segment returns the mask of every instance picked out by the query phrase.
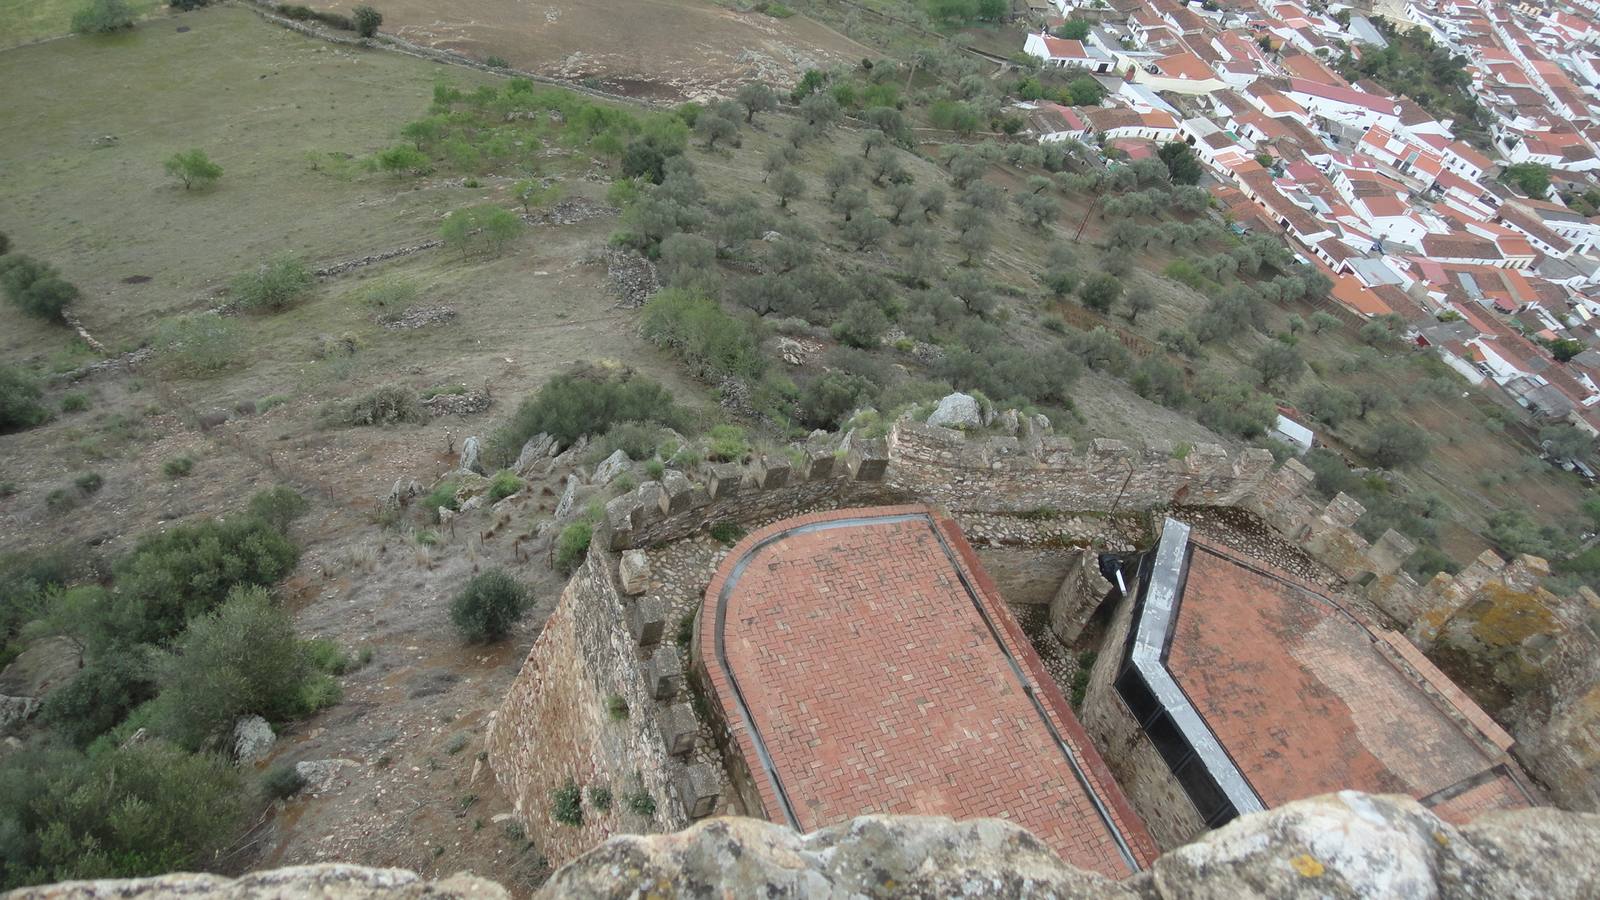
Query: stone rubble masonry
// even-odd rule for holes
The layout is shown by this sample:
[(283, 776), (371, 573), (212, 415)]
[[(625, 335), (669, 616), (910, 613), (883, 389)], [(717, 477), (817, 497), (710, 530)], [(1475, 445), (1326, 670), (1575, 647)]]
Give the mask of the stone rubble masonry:
[[(1600, 816), (1538, 809), (1487, 816), (1465, 826), (1451, 826), (1409, 798), (1343, 792), (1292, 803), (1265, 813), (1247, 816), (1161, 858), (1147, 871), (1119, 883), (1063, 863), (1031, 835), (1014, 824), (990, 818), (957, 822), (935, 817), (865, 816), (806, 835), (752, 818), (717, 818), (672, 835), (617, 835), (560, 869), (533, 896), (535, 900), (603, 900), (645, 895), (665, 897), (962, 897), (971, 900), (1053, 897), (1065, 900), (1194, 900), (1200, 898), (1299, 900), (1328, 897), (1434, 897), (1446, 900), (1492, 897), (1532, 897), (1563, 900), (1591, 897), (1600, 877)], [(513, 894), (497, 883), (462, 874), (433, 882), (403, 870), (323, 864), (256, 872), (234, 879), (213, 875), (176, 874), (147, 879), (84, 881), (20, 889), (14, 900), (280, 900), (310, 897), (333, 900), (506, 900)]]
[(1078, 639), (1086, 625), (1113, 587), (1100, 573), (1096, 553), (1083, 551), (1078, 553), (1079, 558), (1071, 567), (1049, 605), (1049, 627), (1059, 640), (1070, 645)]
[[(669, 753), (669, 731), (655, 721), (660, 685), (648, 683), (637, 640), (629, 624), (628, 608), (639, 600), (623, 597), (615, 581), (618, 559), (596, 543), (568, 585), (488, 729), (487, 746), (492, 769), (539, 850), (558, 866), (617, 831), (676, 830), (691, 821), (675, 777), (685, 767)], [(570, 778), (583, 786), (607, 786), (617, 798), (641, 788), (655, 800), (656, 813), (648, 822), (617, 802), (605, 813), (584, 805), (584, 824), (578, 828), (553, 820), (551, 796)], [(627, 718), (614, 719), (607, 702), (612, 695), (623, 697), (628, 709)], [(681, 679), (681, 665), (670, 679)], [(659, 622), (651, 634), (659, 641)]]

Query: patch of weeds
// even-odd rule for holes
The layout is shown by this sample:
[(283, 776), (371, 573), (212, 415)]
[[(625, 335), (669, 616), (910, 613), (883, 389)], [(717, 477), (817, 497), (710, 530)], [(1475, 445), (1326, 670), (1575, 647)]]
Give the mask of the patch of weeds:
[(421, 399), (425, 401), (444, 396), (458, 396), (465, 395), (469, 389), (463, 384), (454, 384), (431, 388), (423, 392)]
[(352, 671), (364, 668), (373, 660), (375, 651), (371, 645), (363, 645), (357, 652), (355, 662), (355, 666)]
[(739, 541), (745, 534), (743, 527), (733, 522), (724, 521), (715, 523), (709, 529), (710, 536), (715, 540), (727, 546), (731, 546)]
[(505, 822), (503, 829), (503, 833), (508, 840), (518, 843), (526, 842), (526, 831), (523, 825), (515, 820)]
[(1182, 461), (1193, 451), (1193, 445), (1188, 442), (1181, 442), (1173, 446), (1171, 453), (1171, 458)]
[(687, 649), (691, 644), (693, 639), (694, 624), (698, 609), (698, 604), (695, 609), (686, 613), (679, 619), (675, 632), (675, 643), (681, 648)]
[(478, 802), (480, 798), (476, 794), (470, 793), (460, 798), (458, 802), (458, 809), (463, 812), (470, 808)]
[(264, 413), (272, 409), (285, 404), (289, 401), (288, 395), (274, 394), (257, 401), (256, 407), (258, 413)]
[(451, 755), (455, 755), (465, 748), (470, 740), (468, 735), (464, 733), (458, 733), (452, 737), (446, 746), (446, 752)]
[(663, 476), (666, 469), (665, 464), (659, 459), (649, 459), (645, 464), (645, 472), (650, 479), (659, 481)]
[(623, 721), (629, 718), (630, 712), (628, 704), (625, 698), (618, 694), (612, 694), (606, 698), (606, 706), (608, 715), (612, 721)]
[(1018, 518), (1031, 521), (1045, 521), (1054, 519), (1060, 517), (1060, 511), (1050, 507), (1038, 507), (1021, 512), (1017, 514)]
[(495, 55), (491, 55), (485, 59), (485, 65), (494, 68), (504, 69), (509, 67), (509, 62), (503, 58)]
[(1070, 704), (1075, 711), (1081, 708), (1085, 698), (1094, 664), (1097, 658), (1097, 652), (1093, 650), (1085, 650), (1077, 656), (1078, 667), (1073, 676), (1070, 686)]
[(45, 504), (48, 511), (55, 514), (61, 514), (69, 511), (78, 505), (78, 496), (65, 488), (57, 488), (52, 490), (46, 495)]
[(613, 804), (613, 798), (611, 790), (604, 786), (593, 786), (587, 789), (587, 798), (590, 806), (602, 812), (610, 810)]
[(629, 792), (623, 796), (624, 805), (635, 814), (646, 817), (652, 817), (656, 811), (656, 803), (649, 793), (642, 788)]
[(75, 477), (74, 484), (84, 495), (94, 494), (104, 486), (104, 478), (99, 472), (85, 472)]
[(447, 479), (436, 485), (424, 499), (423, 504), (433, 522), (437, 523), (440, 518), (438, 512), (441, 507), (454, 511), (458, 510), (459, 506), (456, 497), (457, 486), (454, 481)]
[(0, 498), (8, 498), (16, 495), (20, 489), (15, 482), (5, 481), (7, 482), (0, 482)]
[(488, 498), (490, 503), (494, 503), (516, 494), (525, 486), (525, 482), (510, 470), (501, 470), (495, 474), (491, 480), (488, 491)]
[(359, 427), (374, 426), (387, 426), (405, 423), (419, 423), (425, 421), (427, 417), (415, 394), (407, 388), (396, 385), (387, 385), (376, 389), (346, 405), (335, 407), (336, 419), (348, 425)]
[(63, 395), (60, 401), (60, 410), (64, 413), (80, 412), (88, 409), (91, 404), (86, 394), (74, 392)]
[(351, 670), (351, 659), (335, 641), (325, 638), (314, 638), (305, 642), (305, 648), (308, 661), (316, 670), (337, 676), (342, 675)]
[(417, 544), (426, 547), (432, 547), (440, 544), (440, 535), (434, 531), (425, 529), (414, 532), (413, 538)]
[(305, 785), (305, 778), (299, 774), (294, 763), (277, 763), (263, 775), (260, 783), (263, 794), (270, 799), (283, 800), (296, 795)]
[(566, 526), (558, 535), (555, 559), (555, 564), (558, 570), (569, 575), (573, 572), (586, 556), (593, 536), (593, 526), (589, 522), (581, 521)]
[(724, 424), (712, 427), (708, 433), (708, 458), (718, 462), (741, 462), (750, 451), (750, 446), (743, 429), (733, 425)]
[(175, 479), (185, 477), (192, 473), (195, 463), (191, 457), (185, 456), (179, 456), (163, 462), (162, 471), (166, 477)]
[(552, 817), (555, 821), (576, 827), (583, 825), (582, 796), (580, 787), (573, 779), (569, 778), (564, 785), (552, 791)]
[(436, 858), (442, 856), (445, 852), (445, 848), (441, 845), (435, 845), (432, 850), (432, 855)]

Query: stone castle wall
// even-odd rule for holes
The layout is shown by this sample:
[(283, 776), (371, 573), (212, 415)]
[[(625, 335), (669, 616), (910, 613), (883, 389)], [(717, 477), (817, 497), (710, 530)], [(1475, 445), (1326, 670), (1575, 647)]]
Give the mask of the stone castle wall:
[[(1344, 589), (1370, 602), (1426, 651), (1442, 636), (1475, 633), (1474, 622), (1496, 616), (1484, 597), (1527, 573), (1489, 554), (1464, 571), (1419, 585), (1401, 568), (1416, 546), (1393, 530), (1370, 542), (1354, 529), (1365, 509), (1346, 494), (1324, 504), (1314, 497), (1311, 472), (1294, 459), (1275, 469), (1266, 451), (1247, 450), (1235, 455), (1204, 443), (1179, 454), (1170, 448), (1139, 449), (1101, 439), (1079, 448), (1023, 418), (1014, 434), (978, 436), (902, 420), (882, 439), (817, 435), (783, 455), (747, 465), (707, 465), (692, 475), (673, 471), (609, 502), (585, 567), (573, 579), (496, 719), (490, 761), (535, 836), (558, 863), (610, 831), (674, 829), (712, 807), (721, 784), (739, 785), (680, 761), (697, 725), (677, 648), (664, 644), (665, 614), (650, 598), (629, 596), (617, 587), (618, 553), (679, 540), (719, 522), (753, 525), (825, 503), (860, 505), (914, 500), (940, 506), (956, 515), (1156, 510), (1174, 504), (1244, 508), (1344, 580)], [(1551, 700), (1514, 713), (1511, 731), (1526, 749), (1518, 758), (1568, 806), (1600, 809), (1600, 739), (1574, 742), (1600, 722), (1600, 701), (1559, 703)], [(1084, 719), (1130, 794), (1176, 791), (1183, 802), (1140, 805), (1190, 809), (1176, 784), (1140, 774), (1166, 771), (1159, 758), (1118, 763), (1120, 746), (1135, 754), (1148, 750), (1110, 686), (1116, 653), (1102, 654), (1091, 681)], [(637, 771), (658, 805), (653, 821), (623, 822), (618, 811), (575, 829), (550, 820), (550, 793), (567, 779), (606, 781), (619, 799)], [(1070, 590), (1052, 602), (1051, 619), (1073, 630), (1086, 620), (1094, 591)], [(1597, 684), (1583, 641), (1567, 637), (1543, 651)], [(1165, 847), (1193, 836), (1198, 825), (1175, 813), (1171, 821), (1149, 824)], [(604, 698), (622, 694), (633, 712), (625, 723), (610, 720)], [(1575, 697), (1600, 696), (1579, 686)]]
[[(635, 620), (615, 581), (617, 558), (597, 544), (571, 579), (489, 727), (487, 741), (489, 760), (499, 782), (542, 853), (558, 866), (616, 832), (675, 830), (690, 822), (680, 783), (683, 766), (670, 756), (638, 639), (629, 624)], [(571, 779), (583, 787), (606, 787), (614, 795), (610, 811), (601, 811), (585, 800), (581, 827), (559, 822), (553, 816), (553, 794)], [(624, 795), (644, 791), (656, 805), (653, 817), (632, 812)], [(626, 705), (626, 717), (613, 714), (610, 699), (619, 696)]]
[(1206, 831), (1204, 821), (1160, 754), (1144, 733), (1117, 693), (1113, 684), (1122, 660), (1122, 650), (1132, 624), (1133, 597), (1120, 597), (1091, 673), (1078, 717), (1162, 851), (1190, 842)]

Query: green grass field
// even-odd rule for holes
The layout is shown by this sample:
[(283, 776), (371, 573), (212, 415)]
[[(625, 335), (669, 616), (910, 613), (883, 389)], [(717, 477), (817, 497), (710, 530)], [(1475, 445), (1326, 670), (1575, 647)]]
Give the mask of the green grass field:
[[(0, 49), (68, 34), (73, 14), (83, 0), (0, 0)], [(159, 0), (128, 0), (129, 5), (140, 17), (158, 12), (165, 5)]]
[[(204, 307), (207, 292), (266, 256), (292, 251), (319, 262), (376, 252), (434, 235), (442, 211), (477, 201), (481, 194), (449, 183), (392, 182), (367, 176), (345, 181), (310, 169), (308, 152), (367, 154), (392, 142), (399, 125), (425, 111), (439, 67), (392, 54), (337, 49), (264, 23), (242, 8), (216, 8), (149, 22), (117, 38), (75, 38), (0, 52), (0, 81), (8, 86), (0, 114), (0, 167), (0, 228), (10, 235), (15, 250), (49, 260), (86, 293), (77, 309), (92, 331), (110, 343), (125, 344), (145, 338), (162, 315)], [(186, 191), (163, 172), (162, 161), (174, 152), (200, 147), (225, 169), (220, 181), (208, 191)], [(0, 350), (34, 349), (35, 328), (19, 327), (0, 340)], [(468, 87), (490, 77), (452, 69), (451, 79)]]

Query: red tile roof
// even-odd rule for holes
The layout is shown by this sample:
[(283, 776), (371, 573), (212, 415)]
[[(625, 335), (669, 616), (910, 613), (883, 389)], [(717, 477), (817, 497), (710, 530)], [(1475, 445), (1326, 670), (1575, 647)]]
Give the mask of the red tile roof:
[(707, 590), (699, 644), (711, 685), (712, 701), (722, 710), (770, 817), (784, 823), (788, 809), (807, 832), (866, 813), (947, 815), (957, 818), (1001, 816), (1026, 828), (1071, 864), (1120, 879), (1132, 872), (1116, 842), (1119, 834), (1141, 867), (1154, 857), (1155, 846), (956, 526), (919, 506), (842, 510), (787, 519), (749, 535), (728, 554)]

